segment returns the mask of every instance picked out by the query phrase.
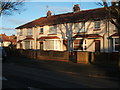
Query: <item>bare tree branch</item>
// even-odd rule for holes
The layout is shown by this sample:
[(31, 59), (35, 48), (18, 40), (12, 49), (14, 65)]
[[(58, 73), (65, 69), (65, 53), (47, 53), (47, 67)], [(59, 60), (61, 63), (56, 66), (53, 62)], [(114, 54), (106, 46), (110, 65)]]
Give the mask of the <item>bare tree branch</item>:
[(21, 9), (24, 3), (24, 0), (3, 0), (1, 1), (0, 2), (0, 8), (1, 6), (0, 11), (0, 16), (3, 15), (10, 15), (14, 12), (12, 11), (16, 12), (15, 11), (21, 12), (19, 11), (23, 9)]

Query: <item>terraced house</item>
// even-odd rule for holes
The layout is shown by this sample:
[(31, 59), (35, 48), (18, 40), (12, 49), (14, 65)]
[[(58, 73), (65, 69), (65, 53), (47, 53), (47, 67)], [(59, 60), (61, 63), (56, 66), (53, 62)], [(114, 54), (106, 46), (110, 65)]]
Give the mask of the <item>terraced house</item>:
[(36, 49), (45, 50), (64, 51), (68, 50), (77, 51), (81, 51), (100, 52), (114, 52), (118, 51), (118, 45), (119, 47), (118, 41), (118, 37), (117, 30), (113, 24), (107, 19), (110, 18), (115, 18), (112, 16), (110, 16), (108, 11), (107, 11), (103, 8), (98, 8), (89, 10), (85, 10), (81, 11), (79, 6), (77, 3), (73, 8), (73, 12), (69, 13), (62, 14), (56, 15), (52, 15), (51, 11), (48, 11), (46, 16), (32, 21), (20, 26), (16, 28), (17, 30), (17, 48), (20, 49)]

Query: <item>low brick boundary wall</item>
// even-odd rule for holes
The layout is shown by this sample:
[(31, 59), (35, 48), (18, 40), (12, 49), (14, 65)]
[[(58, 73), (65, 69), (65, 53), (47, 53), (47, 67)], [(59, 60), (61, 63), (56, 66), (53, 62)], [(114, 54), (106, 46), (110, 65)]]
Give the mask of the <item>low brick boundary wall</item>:
[(69, 60), (69, 52), (65, 51), (37, 51), (37, 58), (36, 56), (37, 59), (48, 60), (62, 61), (68, 62)]
[(113, 65), (117, 65), (118, 64), (119, 54), (118, 52), (106, 53), (97, 53), (93, 52), (95, 53), (89, 53), (89, 57), (91, 57), (89, 59), (91, 63), (96, 64), (100, 64)]
[(89, 62), (89, 52), (85, 52), (79, 51), (77, 53), (77, 63), (81, 63), (88, 64)]
[(78, 51), (77, 54), (77, 63), (90, 64), (97, 64), (101, 65), (99, 64), (104, 65), (102, 64), (107, 65), (117, 65), (118, 64), (119, 54), (118, 52), (106, 53), (101, 53), (97, 52), (99, 53), (95, 52), (90, 52), (82, 51)]
[(16, 49), (12, 49), (6, 48), (6, 49), (8, 53), (8, 55), (19, 56), (36, 59), (41, 60), (47, 60), (62, 61), (67, 62), (71, 61), (75, 63), (88, 64), (99, 64), (103, 65), (101, 64), (108, 65), (117, 65), (118, 63), (119, 54), (118, 52), (106, 53), (100, 53), (92, 52), (82, 51), (72, 52), (71, 56), (69, 56), (69, 52), (67, 51), (48, 51), (34, 50), (30, 50)]
[(61, 61), (68, 62), (69, 60), (69, 52), (65, 51), (48, 51), (34, 50), (27, 50), (19, 49), (15, 49), (13, 50), (8, 50), (9, 55), (18, 56), (20, 56), (30, 58), (41, 60), (48, 60)]

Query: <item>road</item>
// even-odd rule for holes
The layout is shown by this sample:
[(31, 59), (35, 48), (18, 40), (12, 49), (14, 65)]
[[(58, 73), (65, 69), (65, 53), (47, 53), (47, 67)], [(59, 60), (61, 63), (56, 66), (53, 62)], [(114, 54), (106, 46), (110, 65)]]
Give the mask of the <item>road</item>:
[[(103, 78), (92, 77), (81, 75), (79, 73), (79, 75), (71, 73), (64, 72), (51, 70), (47, 69), (45, 69), (41, 66), (42, 68), (29, 67), (24, 65), (17, 64), (13, 62), (6, 63), (6, 62), (2, 64), (2, 73), (3, 77), (2, 82), (2, 88), (19, 88), (24, 89), (22, 88), (27, 88), (31, 90), (43, 90), (47, 88), (119, 88), (119, 82), (116, 80), (105, 79)], [(15, 59), (13, 56), (11, 59)]]

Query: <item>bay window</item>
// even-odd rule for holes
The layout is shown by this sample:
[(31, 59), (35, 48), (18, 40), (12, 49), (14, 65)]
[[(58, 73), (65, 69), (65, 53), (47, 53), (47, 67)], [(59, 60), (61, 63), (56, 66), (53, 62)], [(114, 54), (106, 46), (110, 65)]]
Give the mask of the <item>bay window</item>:
[(61, 50), (61, 41), (59, 40), (46, 40), (45, 43), (45, 49), (48, 50)]

